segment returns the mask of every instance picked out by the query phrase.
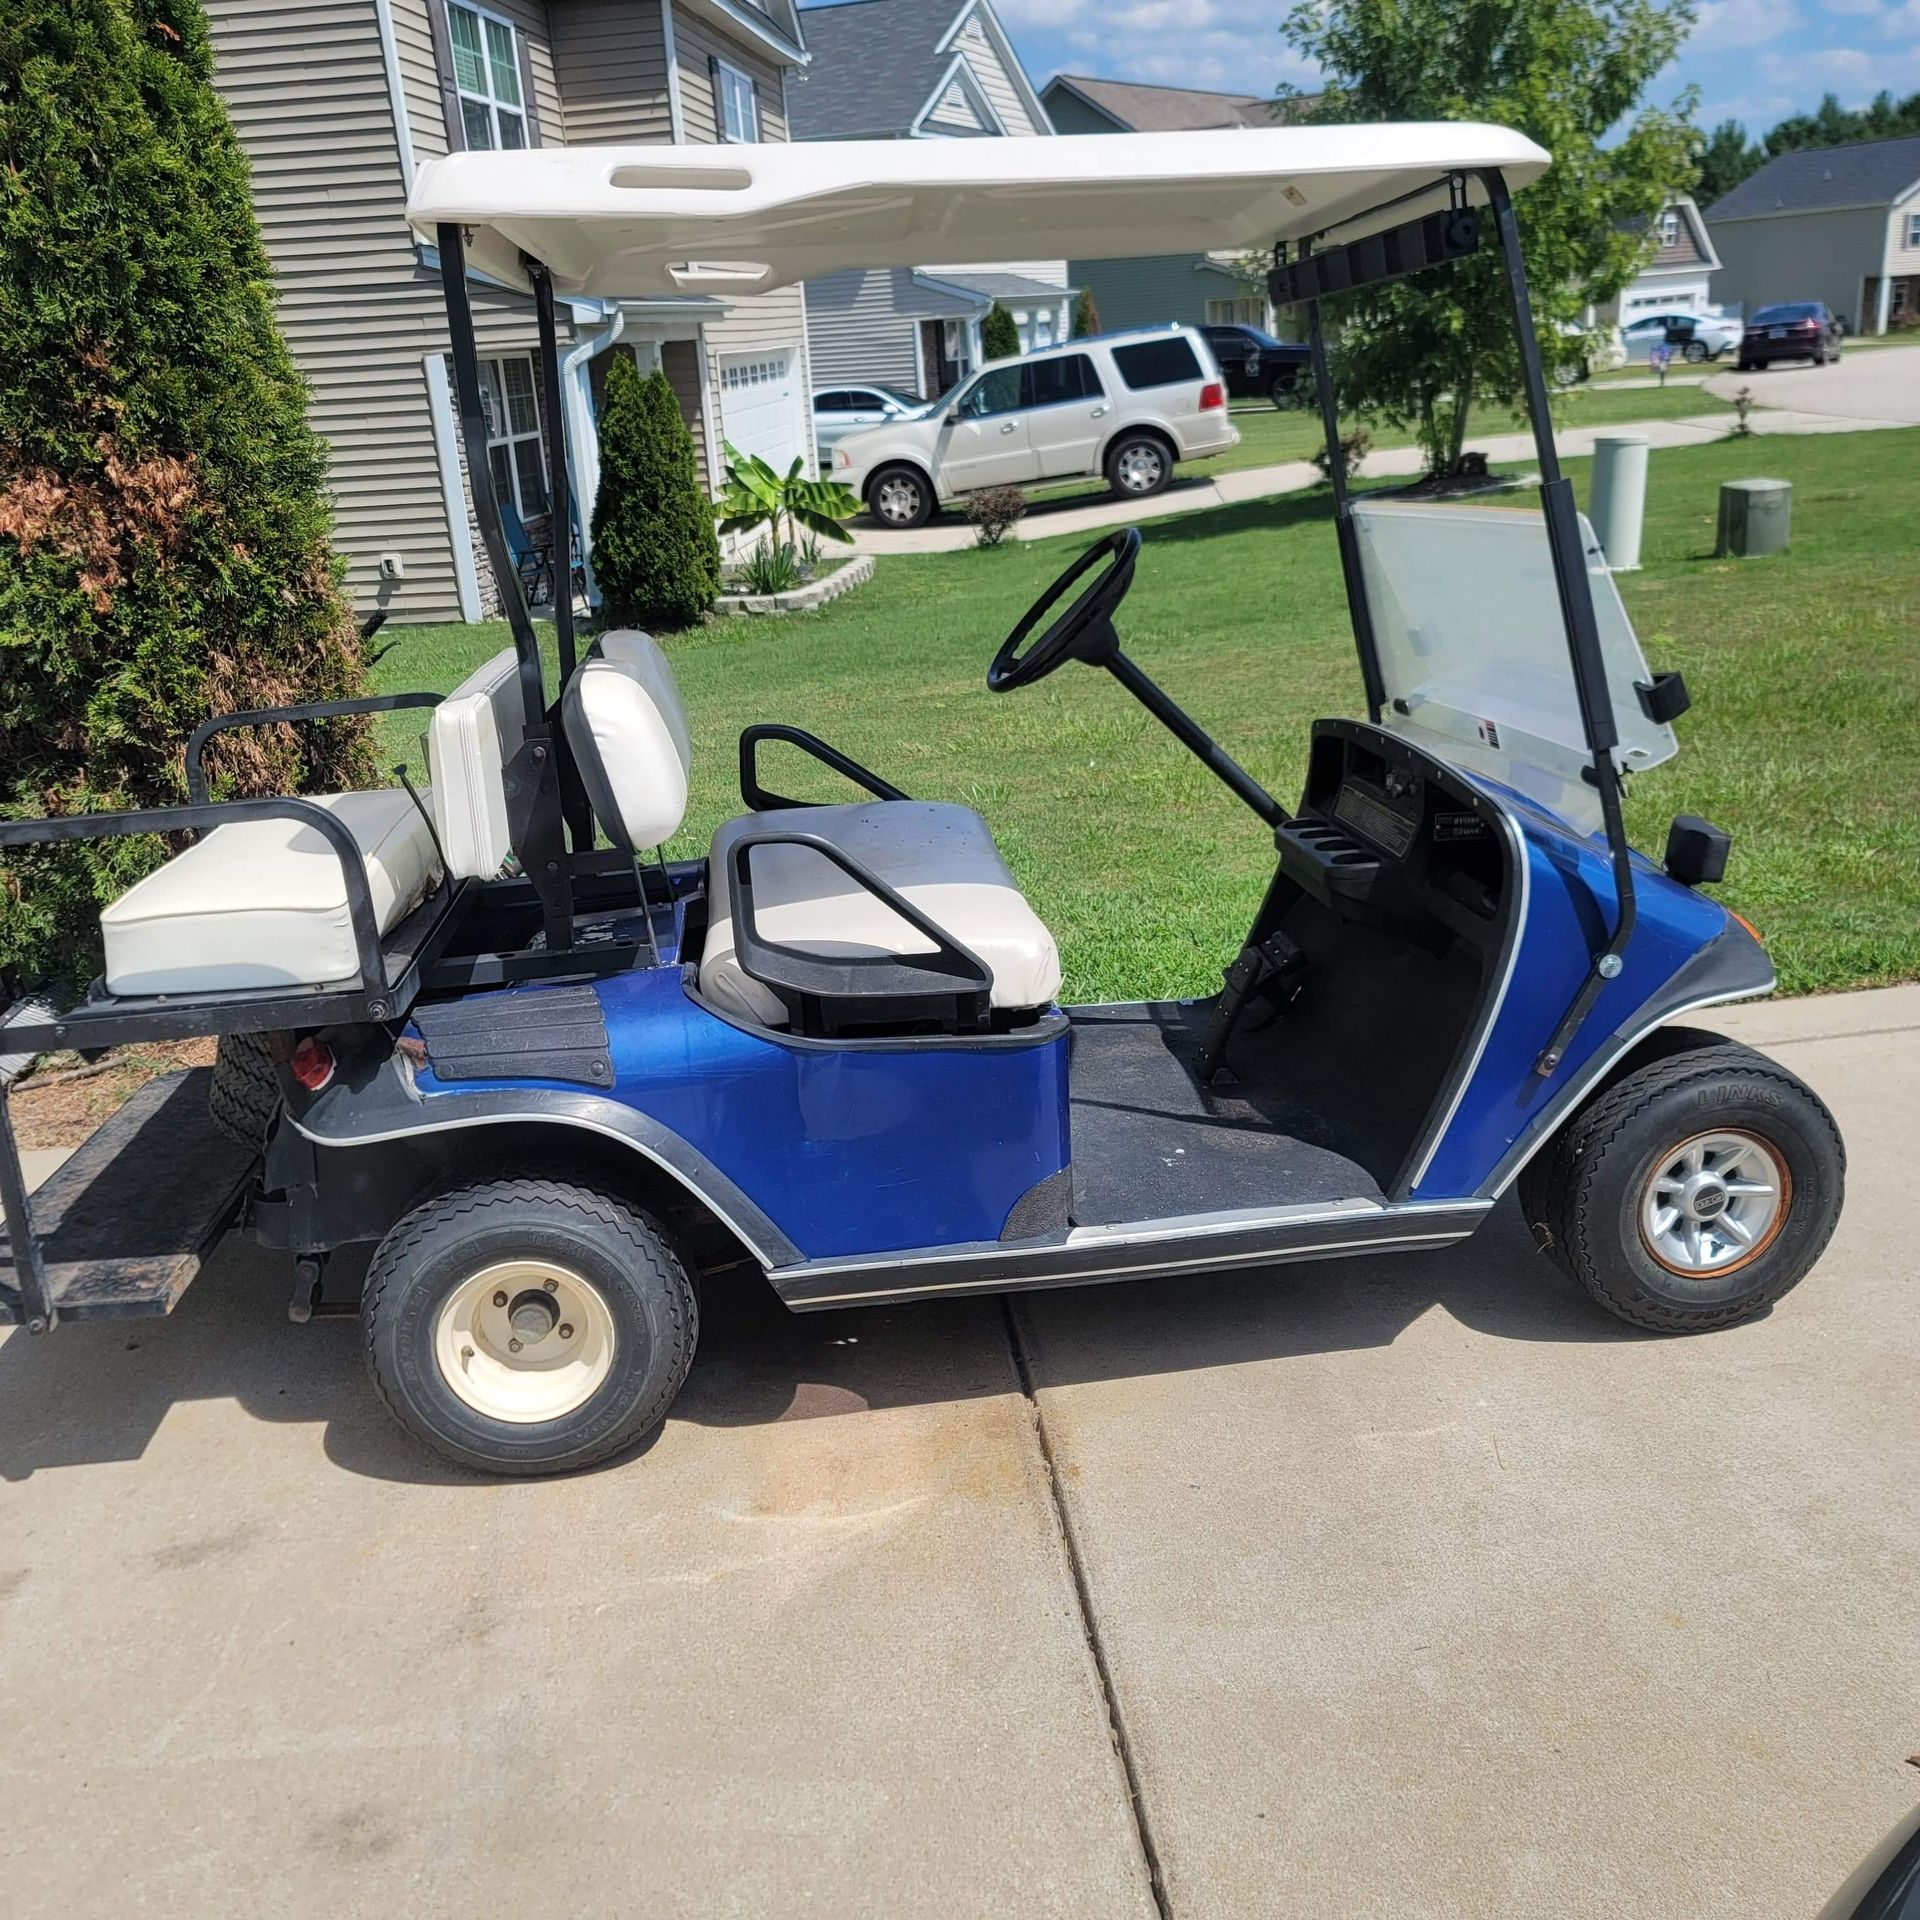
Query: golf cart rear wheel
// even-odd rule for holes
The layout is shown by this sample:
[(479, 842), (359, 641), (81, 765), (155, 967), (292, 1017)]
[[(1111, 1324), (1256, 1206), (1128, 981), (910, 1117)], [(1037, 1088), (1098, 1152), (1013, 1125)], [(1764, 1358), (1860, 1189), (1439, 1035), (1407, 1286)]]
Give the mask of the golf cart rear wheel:
[(1658, 1331), (1698, 1331), (1738, 1324), (1762, 1313), (1803, 1278), (1823, 1252), (1839, 1216), (1844, 1189), (1845, 1153), (1832, 1117), (1812, 1091), (1785, 1069), (1736, 1043), (1718, 1041), (1651, 1061), (1625, 1076), (1574, 1117), (1522, 1178), (1521, 1200), (1538, 1243), (1605, 1308), (1635, 1325)]
[(241, 1145), (256, 1152), (262, 1148), (283, 1099), (277, 1064), (281, 1040), (268, 1033), (241, 1033), (220, 1036), (208, 1096), (209, 1113), (220, 1130)]
[(376, 1388), (403, 1426), (449, 1461), (495, 1474), (548, 1475), (598, 1465), (637, 1443), (660, 1424), (686, 1377), (697, 1337), (697, 1302), (682, 1262), (658, 1225), (627, 1202), (588, 1189), (524, 1178), (477, 1185), (434, 1197), (403, 1218), (380, 1244), (367, 1275), (362, 1305), (363, 1346)]
[(1111, 448), (1107, 458), (1106, 472), (1110, 487), (1117, 494), (1127, 498), (1145, 498), (1159, 493), (1171, 482), (1175, 458), (1168, 444), (1157, 435), (1149, 433), (1128, 433)]
[(908, 465), (893, 465), (881, 469), (873, 478), (868, 488), (867, 501), (874, 518), (890, 530), (908, 531), (924, 526), (932, 516), (935, 504), (934, 491), (925, 476)]

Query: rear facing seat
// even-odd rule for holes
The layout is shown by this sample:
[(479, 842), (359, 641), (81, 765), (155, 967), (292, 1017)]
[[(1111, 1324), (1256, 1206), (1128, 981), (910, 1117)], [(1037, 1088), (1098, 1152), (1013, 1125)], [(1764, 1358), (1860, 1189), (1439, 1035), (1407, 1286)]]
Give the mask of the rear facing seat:
[[(356, 979), (358, 967), (340, 858), (319, 831), (291, 818), (226, 824), (209, 833), (111, 903), (101, 914), (108, 991), (123, 995), (331, 986)], [(484, 665), (433, 711), (428, 737), (433, 833), (406, 791), (398, 788), (311, 797), (348, 827), (360, 852), (379, 929), (385, 935), (438, 885), (442, 872), (435, 832), (455, 877), (489, 878), (500, 871), (511, 852), (502, 769), (524, 737), (516, 657), (510, 647)]]

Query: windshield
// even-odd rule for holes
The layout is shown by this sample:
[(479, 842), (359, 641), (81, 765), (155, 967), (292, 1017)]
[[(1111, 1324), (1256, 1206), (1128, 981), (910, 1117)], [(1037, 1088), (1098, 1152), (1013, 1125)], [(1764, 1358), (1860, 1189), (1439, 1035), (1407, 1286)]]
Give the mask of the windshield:
[(1769, 306), (1761, 309), (1752, 317), (1756, 324), (1794, 322), (1818, 319), (1820, 310), (1816, 304), (1806, 303), (1797, 303)]
[(916, 412), (930, 405), (926, 400), (886, 386), (875, 385), (860, 391), (872, 392), (905, 409)]
[[(1514, 787), (1577, 826), (1596, 831), (1602, 822), (1598, 794), (1581, 776), (1589, 761), (1544, 519), (1535, 508), (1384, 500), (1356, 502), (1353, 515), (1388, 707), (1382, 724), (1415, 737), (1456, 765)], [(1627, 771), (1657, 765), (1678, 752), (1671, 728), (1648, 719), (1634, 689), (1652, 678), (1598, 543), (1584, 518), (1579, 522), (1619, 740), (1618, 761)]]

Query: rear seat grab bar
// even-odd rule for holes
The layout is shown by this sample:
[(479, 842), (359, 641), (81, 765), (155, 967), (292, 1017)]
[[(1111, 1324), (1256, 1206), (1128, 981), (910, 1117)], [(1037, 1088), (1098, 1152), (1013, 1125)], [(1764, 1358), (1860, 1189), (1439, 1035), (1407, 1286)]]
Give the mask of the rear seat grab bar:
[(783, 797), (761, 788), (757, 772), (757, 748), (762, 741), (775, 741), (795, 745), (826, 766), (883, 801), (906, 801), (910, 796), (804, 729), (780, 723), (756, 723), (743, 730), (739, 739), (740, 787), (743, 802), (753, 811), (785, 810), (820, 804)]
[(206, 806), (210, 798), (202, 763), (205, 746), (216, 734), (226, 731), (271, 725), (295, 723), (405, 709), (434, 707), (441, 703), (441, 694), (414, 692), (285, 707), (242, 711), (210, 718), (195, 729), (187, 745), (186, 776), (190, 801), (195, 805)]
[(355, 943), (359, 990), (367, 997), (366, 1014), (375, 1021), (387, 1018), (387, 972), (383, 945), (360, 850), (349, 828), (332, 813), (307, 798), (273, 797), (18, 821), (0, 821), (0, 848), (131, 836), (151, 833), (206, 832), (224, 825), (271, 819), (293, 819), (320, 832), (339, 859), (345, 884), (347, 909)]

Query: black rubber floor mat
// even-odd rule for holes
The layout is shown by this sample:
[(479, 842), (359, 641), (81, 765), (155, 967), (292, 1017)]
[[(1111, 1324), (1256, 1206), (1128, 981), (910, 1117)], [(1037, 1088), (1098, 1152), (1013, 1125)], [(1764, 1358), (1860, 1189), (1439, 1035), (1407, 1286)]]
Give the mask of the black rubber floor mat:
[(591, 985), (572, 985), (504, 991), (414, 1007), (413, 1018), (426, 1043), (432, 1070), (441, 1080), (510, 1079), (560, 1080), (598, 1087), (610, 1086), (614, 1078), (602, 1008)]

